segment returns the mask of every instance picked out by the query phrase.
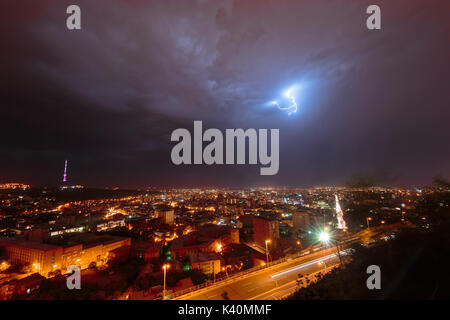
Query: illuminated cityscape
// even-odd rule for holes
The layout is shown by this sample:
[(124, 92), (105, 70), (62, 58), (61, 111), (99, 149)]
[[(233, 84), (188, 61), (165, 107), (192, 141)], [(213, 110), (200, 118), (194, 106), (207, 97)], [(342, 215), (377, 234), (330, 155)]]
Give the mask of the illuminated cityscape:
[[(311, 303), (315, 317), (374, 315), (382, 309), (369, 304), (363, 314), (335, 300), (450, 300), (450, 275), (445, 271), (450, 262), (450, 91), (449, 0), (335, 1), (297, 0), (84, 0), (68, 1), (5, 0), (0, 19), (2, 40), (0, 67), (0, 299), (1, 315), (6, 319), (5, 305), (15, 308), (11, 316), (29, 317), (21, 312), (55, 314), (53, 306), (23, 307), (14, 300), (58, 301), (63, 317), (99, 310), (99, 318), (107, 318), (106, 310), (121, 318), (142, 315), (172, 317), (182, 320), (221, 319), (279, 319), (283, 313), (304, 317), (306, 304), (320, 299), (321, 305)], [(96, 300), (128, 300), (92, 308), (62, 304)], [(401, 317), (416, 307), (413, 303), (401, 307)], [(138, 313), (137, 303), (145, 310)]]
[[(15, 184), (8, 184), (11, 188), (1, 193), (0, 244), (2, 251), (1, 293), (4, 300), (14, 296), (46, 298), (46, 293), (37, 289), (34, 284), (49, 280), (54, 283), (69, 275), (66, 271), (70, 265), (79, 266), (88, 281), (110, 283), (123, 279), (114, 289), (105, 289), (103, 298), (126, 299), (221, 299), (225, 291), (230, 299), (281, 299), (289, 296), (300, 288), (296, 279), (299, 271), (311, 274), (302, 284), (306, 286), (336, 267), (349, 248), (356, 244), (371, 246), (384, 239), (392, 239), (403, 230), (414, 228), (426, 230), (438, 223), (433, 216), (422, 212), (425, 200), (442, 191), (442, 187), (431, 186), (420, 189), (408, 189), (376, 187), (262, 188), (231, 189), (227, 188), (113, 190), (77, 189), (14, 189)], [(278, 288), (266, 289), (264, 271), (279, 282)], [(341, 256), (336, 255), (335, 241), (342, 243)], [(164, 287), (161, 269), (165, 264), (168, 268)], [(448, 202), (436, 203), (437, 208), (448, 210)], [(105, 193), (101, 198), (88, 200), (100, 192)], [(247, 291), (245, 283), (252, 280), (252, 289)], [(91, 299), (99, 292), (91, 292)]]

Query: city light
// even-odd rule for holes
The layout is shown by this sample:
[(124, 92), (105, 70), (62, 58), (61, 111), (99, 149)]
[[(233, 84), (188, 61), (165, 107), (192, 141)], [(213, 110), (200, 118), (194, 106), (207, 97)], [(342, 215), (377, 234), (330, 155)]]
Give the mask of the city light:
[(373, 220), (372, 219), (371, 217), (367, 217), (366, 220), (368, 229), (369, 227), (370, 229), (369, 221)]
[(5, 261), (3, 261), (0, 265), (0, 271), (3, 271), (9, 268), (11, 266)]
[(324, 242), (328, 242), (330, 240), (330, 236), (328, 232), (322, 231), (319, 235), (319, 241)]
[(337, 194), (335, 194), (335, 200), (336, 204), (335, 209), (338, 225), (337, 228), (342, 230), (346, 231), (347, 229), (346, 223), (343, 216), (343, 212), (339, 202), (339, 198)]
[[(80, 226), (77, 220), (86, 219), (97, 212), (101, 220), (95, 226), (94, 230), (103, 232), (100, 237), (105, 237), (110, 230), (116, 226), (130, 229), (130, 234), (145, 238), (135, 244), (137, 257), (148, 262), (161, 270), (158, 276), (161, 283), (161, 289), (149, 294), (152, 299), (177, 299), (179, 295), (177, 288), (167, 288), (167, 272), (174, 268), (172, 264), (182, 264), (183, 271), (196, 270), (206, 275), (205, 282), (210, 277), (212, 283), (224, 281), (235, 282), (243, 271), (251, 277), (251, 272), (268, 272), (269, 278), (277, 280), (292, 273), (293, 278), (301, 270), (306, 277), (311, 267), (313, 273), (330, 271), (338, 257), (341, 265), (352, 259), (342, 261), (341, 256), (345, 254), (344, 246), (350, 242), (357, 242), (359, 229), (354, 229), (355, 222), (348, 215), (348, 220), (352, 222), (352, 229), (344, 235), (343, 230), (337, 230), (336, 213), (333, 207), (328, 205), (334, 202), (335, 196), (338, 192), (347, 205), (352, 196), (342, 190), (330, 187), (305, 191), (302, 196), (306, 208), (305, 215), (317, 216), (318, 225), (311, 224), (305, 216), (299, 214), (300, 219), (284, 226), (291, 229), (289, 241), (280, 238), (281, 230), (271, 232), (278, 227), (273, 222), (280, 218), (284, 220), (295, 216), (293, 212), (270, 210), (260, 211), (260, 205), (269, 203), (283, 206), (287, 199), (293, 199), (293, 191), (273, 188), (255, 189), (246, 193), (245, 199), (253, 199), (247, 212), (242, 213), (234, 206), (243, 202), (241, 193), (233, 193), (223, 190), (182, 190), (165, 191), (163, 201), (161, 195), (133, 196), (117, 199), (105, 199), (56, 203), (50, 209), (45, 201), (40, 209), (27, 209), (30, 214), (51, 212), (58, 216), (75, 214), (75, 222), (66, 221), (58, 226), (58, 221), (50, 222), (49, 237), (91, 237), (89, 229)], [(261, 219), (263, 227), (253, 227), (253, 248), (261, 253), (262, 260), (253, 261), (234, 244), (245, 241), (239, 238), (238, 224), (248, 219)], [(59, 269), (65, 275), (66, 261), (55, 258), (54, 260), (41, 262), (36, 258), (31, 264), (31, 273), (37, 273), (45, 277), (56, 277)], [(71, 254), (66, 262), (84, 269), (89, 268), (97, 255), (82, 256), (82, 244), (79, 250), (72, 251), (75, 247), (61, 248), (65, 254)], [(174, 219), (171, 225), (165, 224), (158, 220), (163, 215), (155, 214), (153, 202), (165, 207), (175, 203), (179, 205), (169, 207), (174, 211)], [(109, 262), (116, 258), (122, 259), (119, 250), (110, 255), (106, 253), (94, 266), (100, 270), (107, 270), (108, 275), (113, 276), (116, 272)], [(375, 221), (382, 226), (387, 225), (388, 221), (376, 218), (379, 209), (375, 208), (362, 212), (357, 221), (366, 219), (368, 228)], [(33, 220), (24, 217), (18, 228), (22, 230), (33, 230)], [(187, 261), (185, 253), (186, 249), (200, 253), (198, 259)], [(27, 252), (36, 246), (36, 242), (25, 241), (20, 252)], [(224, 211), (214, 215), (208, 208), (213, 207), (212, 203), (222, 205)], [(12, 243), (16, 241), (11, 239), (5, 243), (10, 254), (15, 254)], [(366, 237), (375, 239), (379, 236), (366, 232), (364, 236), (364, 243), (371, 243)], [(123, 243), (131, 244), (129, 239), (117, 241), (117, 246), (109, 251), (120, 248)], [(229, 253), (233, 255), (235, 250), (240, 256), (235, 260), (227, 261)], [(425, 213), (418, 216), (417, 220), (424, 222), (430, 219)], [(11, 199), (23, 202), (24, 196), (10, 195)], [(124, 292), (123, 297), (135, 298), (135, 292)], [(305, 263), (293, 263), (292, 259), (303, 259), (308, 257)], [(8, 267), (2, 259), (0, 266), (2, 273)], [(158, 257), (165, 262), (159, 265), (152, 257)], [(221, 225), (207, 225), (214, 220), (221, 221)], [(198, 208), (192, 212), (186, 210), (186, 205)], [(394, 199), (390, 207), (393, 211), (398, 205)], [(297, 228), (303, 228), (304, 235), (295, 232)], [(331, 244), (336, 245), (337, 252), (331, 252)], [(10, 206), (10, 201), (2, 199), (0, 202)], [(285, 246), (289, 246), (288, 254), (283, 254)], [(398, 211), (398, 220), (403, 217), (403, 212)], [(380, 203), (380, 208), (385, 207), (387, 203)], [(326, 213), (322, 212), (322, 206), (327, 209)], [(36, 199), (29, 199), (33, 204)], [(383, 242), (390, 240), (385, 237)], [(75, 240), (74, 246), (79, 247)], [(19, 259), (22, 255), (13, 257)], [(218, 271), (220, 277), (216, 279)]]
[(171, 267), (170, 266), (169, 264), (164, 264), (162, 268), (163, 268), (164, 272), (163, 290), (163, 297), (162, 297), (164, 301), (166, 298), (166, 274), (167, 270)]
[(30, 188), (30, 185), (21, 183), (3, 183), (5, 184), (0, 184), (0, 190), (7, 189), (20, 189), (25, 190)]
[(268, 244), (272, 242), (270, 241), (272, 240), (269, 239), (265, 240), (266, 250), (266, 267), (270, 266), (269, 265), (269, 261), (268, 254), (269, 256), (268, 249)]

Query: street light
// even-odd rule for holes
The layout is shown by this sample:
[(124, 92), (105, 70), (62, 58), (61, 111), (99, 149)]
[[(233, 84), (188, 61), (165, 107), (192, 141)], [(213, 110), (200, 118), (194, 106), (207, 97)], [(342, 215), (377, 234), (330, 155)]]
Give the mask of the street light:
[(329, 233), (328, 233), (324, 231), (322, 231), (319, 235), (319, 239), (321, 242), (325, 242), (325, 243), (329, 241), (330, 240), (330, 236)]
[(164, 264), (163, 266), (164, 274), (163, 291), (163, 300), (165, 300), (166, 294), (165, 295), (166, 287), (166, 270), (170, 268), (170, 265), (168, 264)]
[(373, 219), (371, 217), (367, 217), (366, 220), (368, 228), (369, 230), (370, 228), (369, 221)]
[(228, 278), (228, 274), (227, 269), (226, 267), (222, 267), (222, 271), (225, 271), (226, 273), (227, 278)]
[(265, 241), (266, 251), (266, 266), (267, 268), (269, 263), (268, 258), (268, 243), (271, 243), (271, 239), (270, 241), (269, 239)]
[(342, 263), (342, 257), (341, 257), (339, 245), (340, 241), (335, 239), (333, 241), (331, 238), (329, 233), (324, 231), (322, 231), (319, 235), (319, 241), (320, 241), (327, 244), (331, 243), (335, 243), (336, 245), (337, 253), (339, 257), (340, 262)]

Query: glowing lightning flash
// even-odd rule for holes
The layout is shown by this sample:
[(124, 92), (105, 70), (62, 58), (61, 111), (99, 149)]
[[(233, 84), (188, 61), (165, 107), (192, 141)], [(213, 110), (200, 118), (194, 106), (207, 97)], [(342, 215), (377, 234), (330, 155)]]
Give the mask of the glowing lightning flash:
[(286, 98), (291, 99), (291, 105), (287, 107), (281, 107), (278, 101), (272, 101), (271, 103), (272, 105), (276, 105), (279, 110), (287, 111), (289, 116), (290, 115), (293, 113), (296, 113), (298, 109), (298, 105), (297, 104), (294, 96), (292, 93), (293, 89), (291, 88), (284, 93), (284, 95)]

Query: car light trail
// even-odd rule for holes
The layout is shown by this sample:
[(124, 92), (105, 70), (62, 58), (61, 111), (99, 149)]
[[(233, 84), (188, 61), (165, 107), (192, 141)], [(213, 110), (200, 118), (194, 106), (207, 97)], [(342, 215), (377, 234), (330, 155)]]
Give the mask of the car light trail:
[[(317, 258), (313, 260), (307, 262), (288, 269), (278, 273), (271, 275), (271, 278), (275, 278), (288, 273), (298, 270), (303, 269), (318, 263), (320, 261), (328, 260), (337, 257), (337, 253), (333, 253), (323, 257)], [(340, 252), (343, 255), (347, 254), (349, 251), (348, 249)]]

